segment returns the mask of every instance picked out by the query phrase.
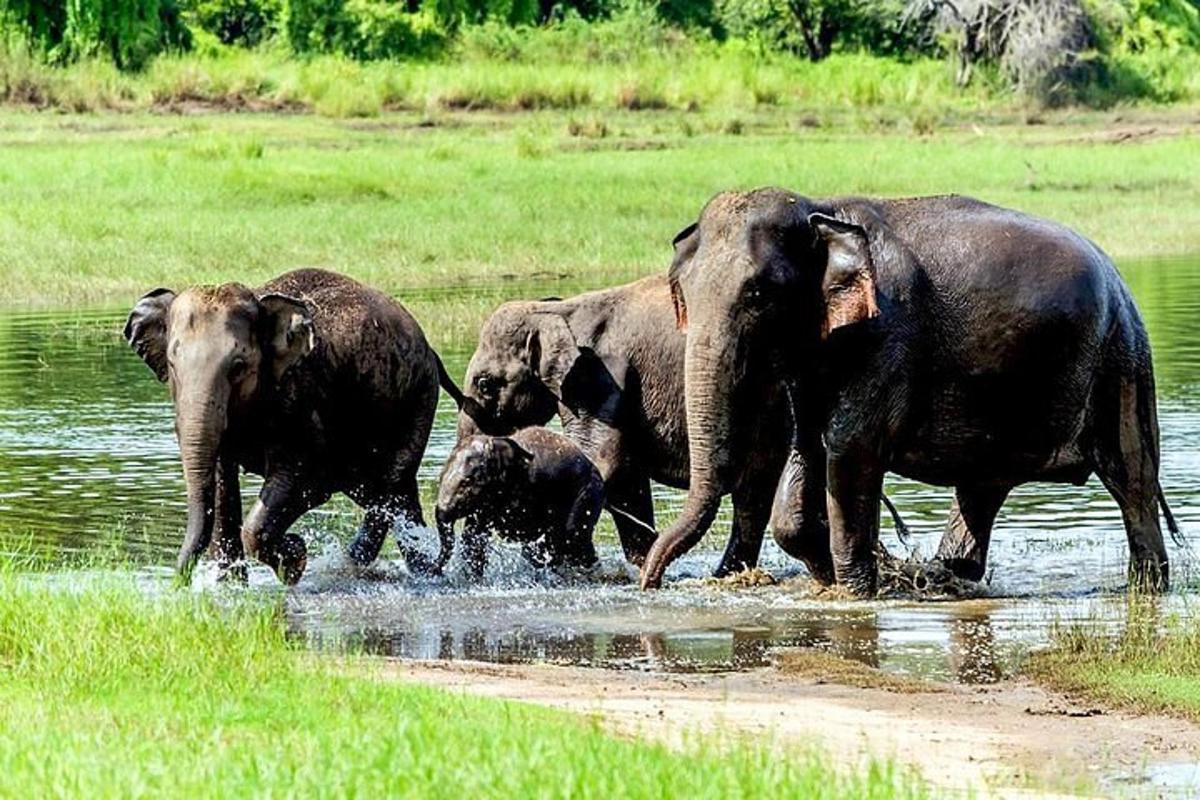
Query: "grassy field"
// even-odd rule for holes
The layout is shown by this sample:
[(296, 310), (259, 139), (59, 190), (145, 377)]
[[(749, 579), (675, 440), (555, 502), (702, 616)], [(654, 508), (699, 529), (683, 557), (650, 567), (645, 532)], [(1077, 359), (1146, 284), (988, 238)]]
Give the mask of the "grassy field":
[(1061, 627), (1055, 632), (1051, 648), (1033, 656), (1029, 664), (1031, 674), (1055, 688), (1089, 697), (1108, 704), (1143, 712), (1165, 712), (1200, 721), (1200, 620), (1192, 612), (1163, 618), (1158, 609), (1156, 598), (1130, 596), (1126, 600), (1128, 616), (1116, 634), (1095, 620)]
[(124, 306), (148, 288), (235, 279), (253, 283), (296, 265), (322, 265), (341, 270), (405, 296), (422, 287), (482, 286), (522, 277), (561, 278), (575, 288), (609, 284), (662, 270), (670, 259), (670, 240), (718, 189), (776, 184), (817, 196), (840, 194), (906, 195), (957, 191), (1055, 218), (1082, 230), (1118, 258), (1200, 251), (1195, 213), (1200, 196), (1200, 140), (1186, 129), (1190, 110), (1179, 107), (1167, 112), (1062, 115), (1051, 125), (962, 125), (923, 133), (909, 125), (845, 123), (824, 128), (803, 115), (772, 109), (742, 114), (660, 111), (590, 114), (573, 112), (396, 114), (375, 120), (340, 121), (301, 115), (70, 115), (6, 112), (0, 121), (0, 307)]
[(52, 589), (0, 567), (0, 747), (0, 796), (157, 797), (320, 797), (324, 796), (457, 797), (709, 797), (914, 798), (926, 795), (918, 782), (877, 764), (856, 777), (835, 773), (818, 755), (769, 750), (764, 743), (697, 739), (677, 753), (657, 744), (611, 737), (594, 721), (518, 704), (471, 698), (431, 688), (384, 683), (372, 677), (370, 664), (349, 676), (290, 647), (271, 600), (174, 594), (151, 598), (135, 589), (132, 578), (60, 575)]

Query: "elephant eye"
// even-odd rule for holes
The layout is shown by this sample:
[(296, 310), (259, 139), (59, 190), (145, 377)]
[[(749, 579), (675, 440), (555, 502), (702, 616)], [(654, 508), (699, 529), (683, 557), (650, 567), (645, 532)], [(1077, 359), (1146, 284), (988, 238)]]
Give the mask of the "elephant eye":
[(487, 374), (483, 374), (476, 377), (475, 382), (476, 388), (482, 396), (493, 397), (499, 393), (501, 380), (493, 376)]
[(238, 380), (246, 374), (248, 367), (246, 359), (239, 357), (235, 357), (230, 364), (229, 375), (232, 380)]

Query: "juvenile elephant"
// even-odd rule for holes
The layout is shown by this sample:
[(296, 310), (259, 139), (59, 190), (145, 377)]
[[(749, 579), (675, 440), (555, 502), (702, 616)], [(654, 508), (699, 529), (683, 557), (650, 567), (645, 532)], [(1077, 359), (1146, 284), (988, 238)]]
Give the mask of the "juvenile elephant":
[[(185, 580), (215, 534), (215, 555), (225, 568), (248, 553), (274, 569), (286, 584), (297, 582), (306, 566), (306, 546), (301, 538), (286, 531), (303, 513), (325, 502), (333, 492), (344, 492), (365, 510), (365, 520), (349, 552), (358, 563), (370, 563), (377, 555), (387, 532), (399, 523), (424, 525), (415, 477), (430, 431), (440, 383), (454, 396), (461, 397), (416, 322), (398, 302), (344, 276), (310, 268), (286, 273), (255, 290), (234, 283), (175, 292), (158, 288), (141, 298), (129, 315), (123, 335), (159, 379), (169, 384), (187, 489), (188, 525), (176, 567)], [(258, 499), (243, 523), (238, 475), (239, 467), (265, 477)], [(412, 566), (424, 566), (413, 552), (406, 552)]]
[(788, 384), (797, 430), (779, 506), (811, 548), (831, 547), (835, 579), (860, 595), (873, 595), (877, 582), (878, 493), (886, 470), (924, 482), (955, 487), (956, 502), (939, 554), (962, 578), (983, 576), (991, 528), (1000, 506), (1013, 486), (1034, 480), (1081, 483), (1095, 472), (1120, 506), (1128, 536), (1133, 581), (1159, 589), (1168, 583), (1168, 560), (1159, 524), (1159, 504), (1173, 533), (1177, 532), (1159, 486), (1159, 439), (1150, 346), (1135, 303), (1111, 261), (1092, 242), (1052, 222), (956, 195), (900, 200), (812, 199), (779, 189), (716, 195), (676, 241), (676, 256), (669, 274), (679, 325), (686, 328), (686, 395), (691, 487), (682, 515), (655, 543), (642, 568), (642, 588), (659, 586), (666, 565), (701, 538), (734, 471), (760, 439), (754, 423), (760, 397), (770, 394), (782, 375)]
[(489, 533), (524, 544), (523, 553), (534, 565), (589, 567), (597, 561), (592, 534), (604, 502), (604, 485), (600, 474), (578, 446), (564, 436), (540, 427), (529, 427), (505, 437), (474, 435), (461, 442), (448, 460), (442, 474), (436, 508), (436, 520), (441, 541), (438, 569), (444, 568), (454, 550), (454, 523), (465, 518), (463, 537), (465, 560), (472, 575), (478, 579), (486, 564), (486, 550)]
[[(485, 323), (466, 374), (459, 438), (480, 431), (502, 435), (526, 426), (546, 424), (557, 412), (567, 436), (580, 446), (605, 479), (607, 499), (627, 560), (639, 565), (655, 538), (650, 480), (680, 489), (688, 487), (689, 471), (683, 376), (686, 335), (677, 329), (667, 278), (658, 276), (564, 300), (505, 302)], [(787, 451), (787, 408), (780, 394), (767, 386), (744, 421), (750, 446), (727, 464), (722, 492), (732, 494), (734, 518), (730, 540), (715, 574), (723, 575), (756, 565), (772, 501)], [(823, 559), (808, 560), (809, 569), (817, 576), (831, 579), (827, 548)]]

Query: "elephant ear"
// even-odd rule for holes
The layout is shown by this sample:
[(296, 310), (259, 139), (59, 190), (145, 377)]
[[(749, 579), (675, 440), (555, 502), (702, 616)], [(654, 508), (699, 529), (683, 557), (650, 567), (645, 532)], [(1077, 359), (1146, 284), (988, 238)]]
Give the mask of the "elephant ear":
[(167, 346), (167, 313), (177, 294), (168, 289), (158, 288), (144, 295), (135, 305), (128, 316), (123, 332), (124, 338), (154, 373), (159, 380), (164, 382), (168, 379)]
[(534, 455), (512, 437), (499, 437), (496, 441), (496, 451), (503, 458), (506, 473), (512, 465), (520, 465), (523, 472), (534, 462)]
[(827, 258), (822, 285), (825, 305), (825, 317), (822, 332), (823, 337), (839, 328), (878, 316), (880, 312), (877, 304), (874, 271), (866, 230), (860, 226), (818, 213), (808, 216), (809, 224), (826, 246)]
[(262, 297), (259, 302), (265, 313), (264, 339), (272, 355), (272, 369), (275, 380), (279, 380), (291, 367), (298, 363), (314, 349), (316, 341), (316, 332), (310, 310), (302, 301), (280, 294), (269, 294)]
[(698, 223), (692, 223), (677, 234), (671, 242), (675, 250), (675, 255), (668, 273), (668, 279), (671, 297), (676, 319), (677, 330), (683, 331), (687, 329), (688, 318), (686, 302), (679, 279), (681, 271), (686, 267), (695, 251), (695, 242), (693, 235), (698, 228)]
[(532, 372), (557, 396), (561, 397), (563, 385), (581, 354), (573, 333), (564, 317), (554, 312), (536, 312), (530, 315), (530, 329), (525, 342), (526, 359)]

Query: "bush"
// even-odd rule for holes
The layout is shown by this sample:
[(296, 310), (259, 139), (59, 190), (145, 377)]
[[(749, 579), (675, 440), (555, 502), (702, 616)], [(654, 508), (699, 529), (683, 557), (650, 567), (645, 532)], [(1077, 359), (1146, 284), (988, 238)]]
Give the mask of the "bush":
[(272, 37), (277, 31), (282, 14), (282, 0), (191, 0), (189, 11), (189, 16), (194, 25), (214, 35), (223, 44), (253, 47)]
[(288, 0), (285, 17), (285, 28), (290, 46), (298, 53), (330, 53), (343, 55), (360, 60), (376, 60), (434, 56), (445, 48), (448, 36), (446, 29), (430, 11), (410, 12), (404, 4), (377, 0)]
[(153, 55), (168, 49), (187, 49), (191, 42), (190, 34), (183, 22), (176, 0), (4, 0), (4, 27), (14, 30), (34, 50), (52, 62), (61, 63), (99, 56), (110, 58), (118, 67), (125, 69), (141, 69)]

